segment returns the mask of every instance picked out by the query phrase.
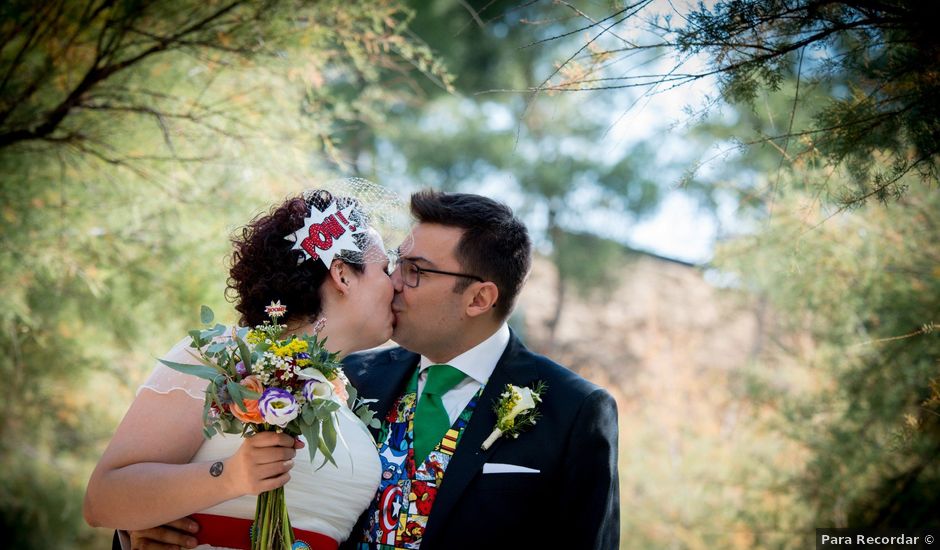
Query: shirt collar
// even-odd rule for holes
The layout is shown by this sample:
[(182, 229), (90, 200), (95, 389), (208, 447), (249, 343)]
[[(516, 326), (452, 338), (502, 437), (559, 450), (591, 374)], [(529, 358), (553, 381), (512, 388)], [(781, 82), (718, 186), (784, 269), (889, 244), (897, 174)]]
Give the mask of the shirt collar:
[[(486, 384), (496, 365), (506, 348), (510, 339), (510, 331), (507, 324), (503, 323), (495, 333), (485, 340), (474, 347), (451, 360), (447, 364), (461, 371), (481, 384)], [(424, 371), (434, 363), (424, 355), (420, 357), (420, 372)]]

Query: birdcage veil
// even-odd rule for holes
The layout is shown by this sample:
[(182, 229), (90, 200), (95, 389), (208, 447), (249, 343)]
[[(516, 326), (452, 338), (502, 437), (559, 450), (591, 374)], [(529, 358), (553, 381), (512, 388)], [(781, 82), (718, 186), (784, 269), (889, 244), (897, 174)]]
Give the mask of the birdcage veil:
[(411, 246), (411, 219), (406, 202), (393, 190), (362, 178), (351, 177), (326, 182), (321, 185), (312, 186), (303, 192), (303, 198), (309, 208), (303, 226), (285, 238), (294, 242), (293, 248), (302, 252), (301, 262), (310, 259), (322, 261), (329, 267), (334, 258), (357, 264), (382, 263), (391, 259), (393, 263), (398, 253), (405, 253)]

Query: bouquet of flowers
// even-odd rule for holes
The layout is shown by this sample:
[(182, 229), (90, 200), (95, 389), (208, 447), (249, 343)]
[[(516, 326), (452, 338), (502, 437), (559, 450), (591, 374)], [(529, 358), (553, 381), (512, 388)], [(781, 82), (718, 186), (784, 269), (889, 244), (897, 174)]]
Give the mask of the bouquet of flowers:
[[(226, 327), (220, 324), (213, 326), (214, 314), (208, 307), (202, 306), (201, 319), (206, 328), (191, 331), (190, 353), (200, 361), (199, 366), (160, 360), (170, 368), (208, 380), (203, 417), (206, 439), (222, 432), (249, 436), (262, 431), (274, 431), (305, 437), (312, 462), (318, 450), (323, 456), (321, 468), (328, 462), (336, 465), (333, 455), (338, 440), (344, 443), (335, 418), (344, 400), (366, 425), (377, 424), (365, 401), (359, 399), (343, 373), (336, 353), (327, 352), (317, 334), (323, 325), (316, 326), (314, 334), (281, 338), (286, 327), (277, 322), (286, 312), (286, 307), (276, 302), (264, 308), (271, 320), (253, 328), (243, 327), (232, 329), (228, 337)], [(252, 538), (252, 550), (270, 550), (290, 549), (294, 540), (285, 502), (284, 487), (258, 495)]]

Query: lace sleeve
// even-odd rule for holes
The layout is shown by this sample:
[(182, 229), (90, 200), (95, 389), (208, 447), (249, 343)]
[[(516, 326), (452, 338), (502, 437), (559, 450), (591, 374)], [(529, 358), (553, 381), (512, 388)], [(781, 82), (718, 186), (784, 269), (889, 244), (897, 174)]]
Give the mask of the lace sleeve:
[[(177, 371), (157, 362), (149, 377), (137, 390), (138, 394), (145, 389), (162, 394), (167, 394), (175, 390), (183, 391), (191, 397), (198, 400), (203, 400), (205, 396), (205, 390), (208, 385), (208, 381), (204, 379)], [(189, 342), (192, 340), (188, 337), (175, 344), (162, 358), (175, 362), (187, 364), (199, 364), (198, 360), (190, 354)]]

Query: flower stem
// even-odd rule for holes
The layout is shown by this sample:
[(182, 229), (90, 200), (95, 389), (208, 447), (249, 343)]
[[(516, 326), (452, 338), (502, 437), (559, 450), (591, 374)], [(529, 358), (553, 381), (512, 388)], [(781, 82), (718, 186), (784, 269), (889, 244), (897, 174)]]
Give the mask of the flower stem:
[(289, 550), (294, 542), (287, 509), (284, 489), (282, 487), (266, 492), (259, 495), (257, 501), (254, 528), (254, 535), (252, 539), (252, 550)]
[(486, 439), (481, 446), (481, 449), (485, 451), (488, 450), (491, 445), (501, 436), (503, 432), (499, 428), (495, 428), (491, 434)]

